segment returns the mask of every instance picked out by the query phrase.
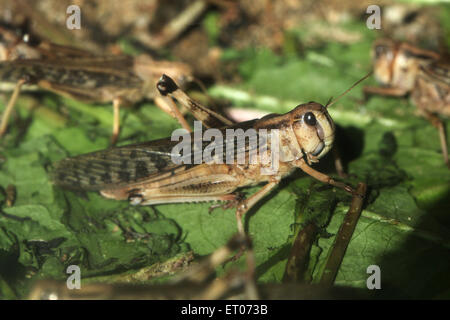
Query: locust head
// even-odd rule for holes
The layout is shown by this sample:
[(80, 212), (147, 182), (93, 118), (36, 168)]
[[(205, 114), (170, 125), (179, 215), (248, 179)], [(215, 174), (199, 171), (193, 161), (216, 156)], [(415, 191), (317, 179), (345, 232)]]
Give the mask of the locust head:
[(438, 57), (436, 53), (429, 51), (420, 49), (406, 43), (399, 43), (389, 39), (379, 39), (374, 44), (372, 53), (374, 61), (374, 74), (377, 81), (383, 85), (394, 87), (408, 91), (412, 90), (415, 84), (416, 76), (419, 71), (420, 65), (428, 64)]
[(335, 126), (333, 121), (324, 106), (315, 102), (308, 102), (310, 103), (300, 105), (290, 112), (290, 121), (298, 144), (310, 162), (317, 162), (317, 160), (323, 157), (332, 147), (334, 139)]
[(280, 144), (282, 158), (288, 161), (299, 158), (304, 156), (309, 164), (316, 162), (326, 154), (332, 148), (335, 135), (335, 125), (327, 110), (328, 106), (329, 107), (345, 95), (357, 85), (369, 77), (373, 72), (369, 73), (357, 81), (348, 89), (334, 99), (330, 98), (325, 106), (315, 102), (311, 102), (299, 105), (291, 111), (281, 116), (274, 114), (263, 117), (258, 125), (260, 127), (281, 129)]

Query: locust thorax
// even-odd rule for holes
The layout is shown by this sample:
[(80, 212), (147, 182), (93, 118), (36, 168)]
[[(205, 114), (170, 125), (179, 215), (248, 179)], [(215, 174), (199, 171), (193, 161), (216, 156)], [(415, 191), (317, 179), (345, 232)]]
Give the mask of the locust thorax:
[(290, 112), (290, 123), (298, 145), (303, 153), (307, 158), (309, 162), (316, 162), (326, 154), (332, 147), (334, 139), (335, 128), (334, 123), (327, 111), (325, 107), (318, 103), (314, 102), (308, 102), (310, 103), (300, 105)]
[(425, 65), (433, 61), (437, 55), (433, 52), (416, 48), (406, 43), (398, 43), (388, 39), (380, 39), (375, 42), (373, 47), (374, 73), (376, 80), (383, 85), (402, 89), (405, 91), (411, 91), (414, 86), (416, 77), (419, 71), (420, 65)]

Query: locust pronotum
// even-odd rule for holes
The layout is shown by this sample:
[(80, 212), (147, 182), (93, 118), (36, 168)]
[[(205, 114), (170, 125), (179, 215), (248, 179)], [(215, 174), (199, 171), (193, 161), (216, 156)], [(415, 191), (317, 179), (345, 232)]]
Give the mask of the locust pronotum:
[[(236, 162), (230, 164), (220, 163), (176, 164), (172, 161), (173, 149), (177, 143), (169, 138), (108, 149), (65, 159), (55, 164), (53, 172), (53, 179), (56, 184), (64, 188), (91, 191), (98, 191), (105, 197), (118, 200), (128, 200), (132, 204), (150, 205), (168, 203), (212, 201), (227, 201), (236, 206), (236, 215), (239, 232), (244, 233), (242, 217), (251, 207), (278, 185), (281, 179), (299, 168), (309, 175), (325, 183), (341, 188), (353, 194), (353, 189), (349, 186), (313, 169), (310, 165), (318, 161), (332, 148), (335, 127), (326, 107), (316, 102), (311, 102), (300, 105), (284, 115), (275, 114), (243, 123), (234, 124), (193, 100), (180, 89), (170, 77), (163, 75), (157, 85), (160, 94), (170, 96), (189, 109), (198, 120), (207, 128), (214, 126), (223, 132), (229, 129), (240, 129), (245, 128), (266, 129), (270, 132), (278, 132), (279, 151), (287, 161), (280, 162), (278, 170), (270, 176), (261, 172), (272, 164), (250, 163), (247, 148), (244, 152), (245, 158), (243, 165)], [(237, 188), (266, 183), (261, 189), (247, 199), (242, 199), (234, 193)], [(270, 150), (271, 145), (267, 142), (266, 149)], [(188, 157), (195, 156), (193, 151)], [(202, 143), (202, 151), (206, 144)], [(355, 84), (365, 79), (368, 75)]]
[(445, 164), (450, 168), (450, 164), (448, 156), (448, 151), (444, 124), (440, 117), (450, 117), (450, 63), (435, 52), (418, 48), (406, 43), (397, 42), (389, 39), (380, 39), (375, 42), (373, 47), (374, 63), (374, 73), (377, 80), (384, 87), (365, 87), (364, 92), (366, 96), (373, 94), (401, 97), (410, 94), (413, 103), (417, 106), (420, 113), (427, 119), (438, 129), (439, 133), (442, 152)]
[[(145, 55), (132, 58), (128, 56), (96, 56), (78, 49), (47, 43), (37, 47), (20, 50), (26, 54), (40, 55), (38, 59), (17, 59), (0, 63), (0, 81), (15, 84), (14, 90), (2, 116), (0, 127), (0, 136), (4, 135), (9, 117), (21, 90), (24, 85), (36, 85), (41, 88), (70, 98), (88, 103), (103, 103), (112, 102), (114, 113), (112, 144), (116, 142), (119, 134), (120, 126), (119, 110), (121, 105), (129, 105), (137, 102), (145, 98), (154, 99), (157, 106), (177, 119), (184, 128), (190, 131), (190, 127), (173, 102), (158, 95), (154, 85), (163, 73), (171, 74), (182, 87), (188, 81), (193, 80), (191, 69), (186, 64), (166, 61), (157, 61)], [(55, 55), (54, 50), (63, 52), (61, 54)]]

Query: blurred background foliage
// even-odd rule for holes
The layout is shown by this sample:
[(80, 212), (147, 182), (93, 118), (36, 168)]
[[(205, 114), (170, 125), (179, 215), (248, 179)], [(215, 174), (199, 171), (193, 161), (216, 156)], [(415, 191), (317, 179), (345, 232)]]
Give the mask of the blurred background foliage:
[[(166, 36), (164, 27), (197, 1), (57, 1), (0, 1), (0, 19), (3, 24), (25, 26), (42, 38), (103, 53), (151, 54), (156, 57), (186, 62), (192, 66), (196, 76), (208, 86), (207, 93), (214, 101), (212, 107), (221, 112), (246, 118), (256, 112), (285, 113), (301, 103), (315, 101), (325, 104), (330, 97), (336, 97), (372, 69), (370, 51), (374, 39), (387, 36), (439, 51), (447, 51), (450, 44), (450, 5), (439, 1), (376, 1), (382, 8), (382, 29), (373, 31), (366, 27), (366, 8), (375, 1), (251, 1), (205, 0), (201, 12), (174, 37)], [(66, 279), (66, 267), (73, 264), (81, 265), (83, 279), (115, 283), (136, 274), (140, 268), (148, 268), (174, 258), (184, 260), (193, 253), (196, 258), (207, 255), (225, 243), (236, 231), (234, 210), (218, 210), (208, 214), (209, 204), (174, 204), (149, 207), (131, 207), (125, 202), (107, 200), (95, 193), (74, 193), (53, 187), (48, 174), (51, 163), (63, 158), (108, 147), (112, 118), (111, 106), (89, 105), (45, 92), (21, 95), (8, 135), (0, 143), (0, 187), (15, 185), (17, 194), (14, 206), (7, 206), (4, 194), (0, 200), (0, 298), (24, 298), (32, 281), (38, 278)], [(369, 187), (367, 202), (336, 278), (335, 285), (365, 289), (368, 265), (377, 265), (381, 267), (382, 290), (370, 293), (371, 297), (394, 298), (450, 298), (450, 292), (450, 203), (450, 172), (442, 161), (438, 133), (418, 112), (408, 99), (375, 97), (364, 103), (361, 84), (329, 109), (337, 125), (337, 145), (349, 174), (348, 183), (366, 182)], [(324, 186), (299, 171), (285, 181), (245, 217), (245, 225), (254, 243), (257, 262), (256, 274), (260, 283), (282, 281), (289, 252), (297, 231), (313, 221), (320, 229), (312, 245), (304, 281), (317, 283), (336, 234), (349, 205), (350, 197), (341, 191)], [(168, 137), (179, 124), (148, 101), (122, 111), (122, 131), (119, 145)], [(66, 7), (75, 3), (82, 8), (82, 30), (71, 31), (65, 28)], [(137, 283), (152, 283), (177, 271), (170, 269), (165, 272), (147, 273), (132, 280)], [(335, 176), (332, 157), (328, 155), (315, 168)], [(206, 104), (211, 105), (205, 95), (194, 85), (188, 92)], [(9, 92), (1, 95), (2, 107), (7, 102)], [(216, 271), (220, 275), (233, 265), (228, 264)], [(376, 84), (371, 77), (363, 85)], [(243, 190), (249, 195), (257, 187)], [(243, 259), (235, 264), (246, 268)]]

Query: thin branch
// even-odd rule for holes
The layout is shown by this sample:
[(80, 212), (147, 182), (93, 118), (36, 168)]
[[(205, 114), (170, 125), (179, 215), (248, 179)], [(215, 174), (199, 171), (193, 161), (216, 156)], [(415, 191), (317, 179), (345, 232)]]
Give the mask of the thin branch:
[(334, 282), (349, 243), (351, 239), (362, 210), (362, 208), (364, 201), (364, 197), (367, 189), (367, 185), (363, 183), (359, 183), (356, 190), (356, 195), (353, 196), (351, 205), (337, 234), (331, 252), (328, 257), (326, 264), (321, 276), (320, 284), (327, 285), (332, 285)]

